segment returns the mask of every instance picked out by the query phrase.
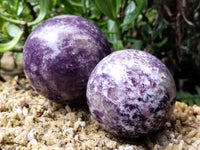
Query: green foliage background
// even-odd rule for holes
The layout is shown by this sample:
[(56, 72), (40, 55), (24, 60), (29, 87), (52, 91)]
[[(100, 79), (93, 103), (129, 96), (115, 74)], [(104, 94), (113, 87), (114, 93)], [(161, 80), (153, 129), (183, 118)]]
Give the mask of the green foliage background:
[[(37, 25), (46, 19), (61, 14), (71, 14), (81, 16), (89, 20), (99, 27), (105, 35), (109, 42), (113, 51), (132, 48), (133, 49), (140, 49), (151, 53), (159, 58), (167, 65), (174, 77), (177, 85), (178, 95), (177, 93), (178, 100), (181, 100), (191, 105), (196, 104), (200, 105), (200, 95), (199, 91), (200, 81), (200, 21), (200, 4), (199, 0), (167, 0), (108, 0), (104, 1), (100, 0), (0, 0), (0, 60), (5, 52), (10, 51), (17, 54), (15, 56), (16, 61), (22, 59), (23, 47), (28, 36)], [(187, 85), (186, 82), (184, 86), (179, 84), (184, 80), (185, 80), (192, 84)]]

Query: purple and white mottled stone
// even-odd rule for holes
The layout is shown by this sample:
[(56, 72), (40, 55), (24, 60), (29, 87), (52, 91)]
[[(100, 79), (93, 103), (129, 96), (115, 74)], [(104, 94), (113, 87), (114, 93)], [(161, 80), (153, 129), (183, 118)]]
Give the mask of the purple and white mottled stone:
[(24, 65), (24, 70), (26, 75), (28, 79), (32, 85), (39, 93), (48, 98), (55, 101), (63, 103), (72, 103), (76, 102), (80, 99), (84, 99), (85, 97), (87, 82), (90, 74), (93, 69), (99, 61), (111, 52), (109, 45), (107, 41), (101, 31), (93, 24), (85, 19), (84, 18), (72, 15), (61, 15), (49, 19), (39, 25), (29, 36), (25, 44), (23, 59)]
[(166, 66), (158, 59), (152, 55), (143, 51), (135, 50), (121, 50), (113, 53), (101, 60), (92, 72), (88, 81), (87, 88), (87, 100), (89, 108), (93, 116), (100, 124), (106, 130), (111, 133), (123, 137), (136, 137), (143, 136), (158, 130), (163, 126), (169, 117), (173, 109), (176, 97), (176, 86), (173, 78)]

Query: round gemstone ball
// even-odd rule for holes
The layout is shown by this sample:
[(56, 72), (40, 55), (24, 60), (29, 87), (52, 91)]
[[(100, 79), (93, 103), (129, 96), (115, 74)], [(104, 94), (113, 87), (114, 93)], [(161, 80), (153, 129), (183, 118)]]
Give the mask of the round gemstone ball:
[(83, 18), (78, 16), (70, 15), (58, 15), (60, 16), (53, 17), (45, 21), (35, 28), (26, 41), (24, 51), (23, 58), (24, 70), (27, 78), (31, 84), (37, 92), (51, 100), (62, 103), (78, 103), (81, 101), (86, 100), (86, 88), (88, 79), (91, 72), (98, 62), (107, 55), (111, 52), (109, 45), (106, 39), (102, 33), (94, 24)]
[(105, 130), (115, 135), (123, 137), (138, 137), (143, 136), (158, 130), (163, 127), (172, 112), (176, 97), (176, 86), (173, 78), (166, 66), (156, 57), (146, 52), (138, 50), (129, 49), (115, 52), (109, 55), (99, 62), (92, 72), (87, 85), (87, 100), (90, 111), (94, 117)]

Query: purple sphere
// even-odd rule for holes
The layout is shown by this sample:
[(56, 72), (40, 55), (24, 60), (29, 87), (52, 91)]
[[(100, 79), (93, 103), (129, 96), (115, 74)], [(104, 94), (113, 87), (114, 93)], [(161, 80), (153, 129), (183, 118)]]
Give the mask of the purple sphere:
[(87, 86), (87, 100), (90, 111), (94, 117), (105, 130), (115, 135), (123, 137), (132, 138), (146, 135), (160, 129), (166, 122), (172, 112), (176, 97), (176, 86), (173, 78), (166, 66), (158, 59), (152, 55), (146, 52), (138, 50), (133, 50), (124, 50), (115, 52), (102, 59), (94, 69), (91, 74)]
[(86, 98), (86, 88), (88, 79), (91, 72), (98, 62), (107, 55), (111, 52), (109, 45), (106, 39), (100, 30), (93, 24), (84, 18), (72, 15), (61, 15), (49, 19), (39, 25), (29, 36), (25, 44), (23, 59), (24, 69), (26, 76), (31, 84), (35, 88), (37, 92), (51, 100), (58, 102), (65, 103), (76, 103)]

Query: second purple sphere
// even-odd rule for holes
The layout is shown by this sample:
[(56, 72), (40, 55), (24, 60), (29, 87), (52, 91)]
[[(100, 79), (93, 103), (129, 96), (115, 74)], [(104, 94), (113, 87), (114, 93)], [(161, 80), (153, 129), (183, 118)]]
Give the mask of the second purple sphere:
[(166, 66), (158, 59), (152, 55), (143, 51), (135, 50), (122, 50), (113, 53), (101, 60), (92, 72), (89, 79), (87, 87), (87, 96), (89, 109), (94, 117), (104, 129), (113, 134), (122, 137), (131, 138), (143, 136), (158, 130), (164, 126), (172, 112), (176, 97), (176, 86), (173, 78)]

